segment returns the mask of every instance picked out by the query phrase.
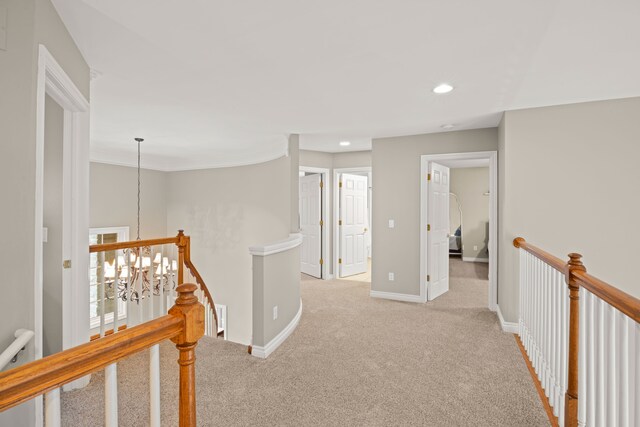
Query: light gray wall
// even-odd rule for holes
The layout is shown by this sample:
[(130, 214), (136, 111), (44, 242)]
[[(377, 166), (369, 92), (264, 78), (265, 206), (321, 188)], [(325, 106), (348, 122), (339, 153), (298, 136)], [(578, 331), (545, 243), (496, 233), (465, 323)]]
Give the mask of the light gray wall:
[(44, 178), (43, 219), (43, 224), (48, 230), (48, 242), (43, 244), (43, 299), (45, 303), (43, 307), (43, 355), (47, 356), (62, 350), (62, 258), (63, 220), (62, 192), (63, 132), (64, 111), (54, 100), (47, 96), (45, 106)]
[(329, 245), (329, 270), (330, 274), (335, 274), (333, 263), (333, 243), (335, 231), (335, 225), (333, 222), (333, 213), (334, 191), (333, 179), (334, 169), (342, 168), (371, 167), (371, 162), (372, 156), (371, 151), (364, 151), (337, 153), (330, 153), (307, 150), (300, 150), (299, 162), (299, 166), (322, 168), (329, 169), (329, 180), (331, 181), (330, 190), (327, 195), (329, 214), (331, 217), (331, 226), (328, 232), (327, 244)]
[[(89, 69), (49, 0), (1, 0), (0, 5), (7, 8), (7, 49), (0, 51), (0, 137), (0, 197), (5, 205), (12, 208), (0, 210), (0, 221), (9, 226), (4, 230), (3, 237), (6, 244), (0, 245), (0, 269), (5, 272), (2, 289), (0, 332), (0, 348), (5, 348), (12, 340), (14, 331), (19, 328), (34, 329), (33, 294), (34, 273), (35, 173), (35, 146), (37, 51), (39, 42), (46, 45), (60, 64), (87, 98), (89, 94)], [(24, 409), (18, 409), (0, 414), (0, 425), (33, 425), (31, 403)], [(33, 341), (27, 347), (25, 357), (21, 357), (20, 363), (33, 359)]]
[[(105, 227), (130, 226), (130, 239), (136, 239), (137, 221), (137, 168), (111, 165), (92, 162), (90, 166), (90, 227)], [(158, 171), (141, 169), (141, 239), (147, 239), (177, 235), (177, 229), (167, 229), (168, 174)]]
[(299, 212), (299, 135), (293, 133), (289, 138), (289, 147), (288, 154), (289, 158), (290, 174), (290, 228), (292, 233), (298, 232), (300, 229)]
[[(463, 258), (488, 258), (489, 220), (489, 197), (483, 194), (489, 191), (489, 167), (480, 167), (478, 168), (454, 168), (450, 170), (450, 191), (457, 195), (462, 207), (463, 227)], [(453, 197), (451, 197), (450, 217), (452, 226), (452, 235), (459, 224), (459, 213)], [(473, 250), (475, 245), (477, 249)]]
[(193, 261), (211, 292), (215, 302), (226, 305), (228, 310), (228, 340), (250, 345), (252, 325), (252, 260), (247, 248), (251, 246), (281, 240), (289, 235), (291, 224), (290, 200), (291, 196), (291, 156), (260, 164), (238, 167), (177, 172), (170, 173), (168, 178), (167, 227), (170, 231), (182, 227), (191, 238)]
[(512, 245), (513, 238), (520, 236), (562, 259), (571, 251), (584, 254), (583, 260), (590, 273), (635, 296), (640, 298), (640, 283), (633, 267), (636, 261), (636, 244), (640, 239), (640, 201), (638, 186), (640, 182), (640, 120), (640, 98), (625, 99), (567, 105), (506, 112), (501, 127), (502, 138), (500, 150), (501, 180), (499, 284), (499, 304), (506, 320), (516, 322), (518, 314), (517, 251)]
[[(496, 128), (484, 129), (377, 139), (373, 139), (372, 165), (374, 189), (373, 194), (373, 235), (372, 290), (413, 295), (420, 295), (420, 187), (421, 155), (498, 150), (498, 132)], [(395, 228), (388, 229), (388, 219), (395, 219)], [(388, 272), (395, 272), (395, 282), (388, 281)]]
[[(292, 321), (300, 307), (300, 245), (298, 247), (282, 252), (266, 256), (253, 256), (253, 345), (264, 347)], [(273, 306), (278, 306), (278, 319), (273, 319)]]

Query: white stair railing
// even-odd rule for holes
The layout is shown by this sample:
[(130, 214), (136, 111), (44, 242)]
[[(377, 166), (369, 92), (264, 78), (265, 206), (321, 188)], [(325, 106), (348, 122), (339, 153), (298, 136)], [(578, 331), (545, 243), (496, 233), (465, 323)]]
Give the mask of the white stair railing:
[(640, 426), (640, 300), (588, 274), (579, 254), (570, 253), (566, 263), (518, 237), (513, 244), (519, 249), (520, 271), (520, 301), (519, 336), (559, 425), (568, 427), (585, 426), (591, 427), (610, 426), (633, 427)]
[(15, 339), (0, 355), (0, 370), (4, 369), (8, 364), (13, 363), (17, 360), (18, 355), (24, 348), (27, 344), (34, 336), (34, 332), (30, 330), (26, 329), (17, 329), (14, 335)]

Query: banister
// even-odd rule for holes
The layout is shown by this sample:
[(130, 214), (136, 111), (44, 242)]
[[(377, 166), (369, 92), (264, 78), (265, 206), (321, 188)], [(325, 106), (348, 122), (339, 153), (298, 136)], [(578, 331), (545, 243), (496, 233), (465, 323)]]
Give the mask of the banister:
[(0, 412), (8, 409), (53, 389), (106, 367), (111, 364), (167, 339), (173, 338), (183, 333), (185, 321), (182, 317), (170, 314), (106, 337), (61, 352), (26, 364), (18, 368), (4, 372), (0, 374)]
[(636, 298), (617, 288), (585, 272), (577, 271), (572, 274), (579, 285), (620, 311), (635, 321), (640, 323), (640, 299)]
[(0, 369), (4, 369), (7, 364), (12, 361), (31, 339), (34, 335), (34, 331), (25, 329), (17, 329), (14, 334), (15, 339), (0, 355)]
[(131, 241), (110, 243), (102, 244), (90, 245), (89, 250), (90, 253), (111, 251), (116, 250), (138, 248), (149, 246), (152, 246), (168, 244), (178, 244), (179, 237), (166, 237), (168, 238), (163, 238)]
[(211, 305), (212, 305), (215, 324), (215, 330), (217, 331), (218, 324), (219, 320), (217, 314), (214, 301), (202, 277), (191, 260), (190, 253), (190, 236), (185, 236), (182, 230), (180, 230), (178, 235), (179, 245), (181, 244), (184, 245), (184, 262), (187, 267), (196, 280), (196, 281), (204, 292)]
[(518, 237), (513, 240), (513, 244), (516, 248), (520, 248), (525, 250), (538, 258), (548, 264), (555, 269), (561, 272), (565, 273), (567, 268), (566, 262), (533, 245), (529, 243), (522, 237)]

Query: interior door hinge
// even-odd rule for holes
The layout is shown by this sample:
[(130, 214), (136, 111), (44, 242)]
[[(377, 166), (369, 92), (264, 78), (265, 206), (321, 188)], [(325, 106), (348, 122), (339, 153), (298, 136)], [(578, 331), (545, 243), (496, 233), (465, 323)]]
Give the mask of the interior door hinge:
[(342, 181), (339, 182), (339, 187), (342, 188)]
[(322, 265), (323, 265), (323, 261), (322, 257), (319, 261), (319, 264)]
[(429, 172), (427, 175), (427, 181), (430, 181), (431, 179), (431, 175)]
[(319, 185), (322, 190), (323, 187), (323, 183), (321, 180)]
[(430, 224), (427, 224), (427, 231), (430, 231), (431, 229)]
[(71, 260), (64, 260), (63, 263), (63, 268), (66, 269), (70, 269), (71, 267)]
[(342, 220), (339, 220), (339, 226), (343, 225), (342, 224)]
[(319, 224), (322, 228), (323, 224), (323, 220), (320, 220)]
[(339, 258), (338, 263), (341, 264), (342, 264), (342, 260), (343, 259)]
[(430, 275), (427, 275), (427, 282), (430, 282)]

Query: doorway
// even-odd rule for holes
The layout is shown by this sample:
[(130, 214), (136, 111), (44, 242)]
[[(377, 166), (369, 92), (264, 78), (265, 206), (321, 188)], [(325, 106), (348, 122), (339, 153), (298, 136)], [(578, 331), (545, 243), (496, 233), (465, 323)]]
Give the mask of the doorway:
[(329, 199), (326, 195), (330, 192), (329, 179), (330, 169), (308, 167), (299, 167), (299, 228), (303, 238), (303, 242), (301, 246), (301, 263), (300, 268), (302, 273), (320, 279), (330, 279), (328, 266), (329, 254), (329, 246), (327, 242), (330, 228), (329, 207)]
[(335, 227), (333, 248), (334, 254), (334, 272), (337, 279), (371, 282), (371, 255), (372, 251), (371, 226), (372, 179), (371, 167), (362, 167), (360, 168), (350, 168), (334, 169), (334, 201), (333, 210)]
[(486, 298), (489, 309), (496, 311), (497, 304), (497, 152), (458, 153), (422, 156), (421, 205), (421, 278), (421, 296), (424, 301), (430, 301), (447, 293), (452, 279), (458, 286), (461, 279), (485, 281), (487, 294)]

